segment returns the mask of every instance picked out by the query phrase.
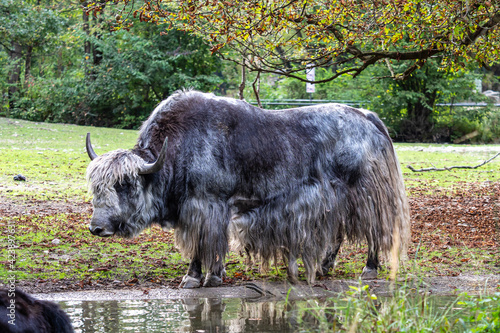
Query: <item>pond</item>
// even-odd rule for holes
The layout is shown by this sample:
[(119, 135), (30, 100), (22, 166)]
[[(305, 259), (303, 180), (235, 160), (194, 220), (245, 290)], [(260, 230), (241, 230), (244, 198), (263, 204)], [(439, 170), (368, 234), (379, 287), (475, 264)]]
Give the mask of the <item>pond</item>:
[(302, 285), (291, 286), (271, 283), (257, 285), (262, 292), (250, 287), (253, 283), (244, 286), (190, 289), (162, 288), (155, 289), (103, 290), (39, 294), (34, 297), (57, 302), (69, 316), (76, 333), (103, 332), (107, 333), (120, 332), (307, 332), (348, 331), (359, 324), (369, 329), (370, 322), (382, 318), (390, 326), (406, 327), (408, 321), (412, 321), (431, 331), (467, 315), (470, 309), (457, 303), (457, 295), (421, 292), (414, 288), (390, 291), (384, 285), (383, 281), (378, 281), (379, 289), (375, 298), (373, 292), (367, 293), (368, 285), (345, 284), (348, 288), (341, 292)]
[(309, 330), (315, 327), (320, 331), (320, 321), (314, 317), (310, 317), (299, 309), (311, 305), (327, 305), (317, 303), (326, 302), (317, 300), (309, 301), (270, 301), (260, 302), (237, 298), (202, 298), (194, 299), (154, 299), (110, 301), (68, 301), (58, 302), (63, 310), (68, 314), (76, 333), (104, 332), (108, 333), (119, 332), (290, 332), (300, 330), (300, 326), (307, 325)]

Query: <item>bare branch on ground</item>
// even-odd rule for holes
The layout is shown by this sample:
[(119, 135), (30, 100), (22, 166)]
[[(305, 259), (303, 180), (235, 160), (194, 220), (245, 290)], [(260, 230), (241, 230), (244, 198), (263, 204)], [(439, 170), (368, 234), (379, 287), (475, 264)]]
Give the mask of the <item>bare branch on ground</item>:
[(453, 169), (475, 169), (480, 167), (490, 162), (494, 159), (500, 155), (500, 152), (494, 156), (487, 160), (486, 160), (479, 164), (475, 166), (454, 166), (439, 168), (434, 167), (428, 168), (416, 169), (412, 166), (411, 165), (407, 165), (407, 169), (408, 168), (414, 172), (438, 171), (449, 171)]

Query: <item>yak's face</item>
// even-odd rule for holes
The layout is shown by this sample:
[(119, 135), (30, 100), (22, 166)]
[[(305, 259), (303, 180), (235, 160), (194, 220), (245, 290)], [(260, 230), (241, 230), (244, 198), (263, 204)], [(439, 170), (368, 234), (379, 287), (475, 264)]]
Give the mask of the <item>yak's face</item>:
[(139, 174), (140, 166), (145, 163), (143, 159), (129, 151), (117, 150), (94, 158), (87, 168), (87, 178), (90, 192), (94, 195), (92, 201), (94, 210), (89, 229), (92, 234), (103, 237), (115, 235), (123, 237), (132, 237), (138, 234), (151, 223), (151, 190), (145, 185), (145, 177)]
[(87, 133), (86, 142), (86, 149), (90, 159), (92, 160), (87, 169), (87, 178), (90, 191), (93, 195), (93, 206), (94, 210), (89, 229), (92, 234), (103, 237), (108, 237), (114, 235), (125, 237), (133, 237), (150, 225), (156, 217), (156, 213), (153, 207), (152, 184), (146, 185), (146, 175), (150, 175), (160, 171), (164, 165), (167, 149), (167, 137), (164, 141), (156, 161), (149, 163), (131, 151), (117, 150), (98, 156), (93, 150), (90, 139), (90, 133)]

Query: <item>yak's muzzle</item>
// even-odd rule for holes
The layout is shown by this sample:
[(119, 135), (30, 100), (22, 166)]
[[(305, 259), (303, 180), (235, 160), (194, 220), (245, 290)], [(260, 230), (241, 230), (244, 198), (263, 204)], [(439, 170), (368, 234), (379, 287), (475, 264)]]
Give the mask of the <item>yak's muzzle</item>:
[(102, 228), (97, 226), (91, 226), (90, 225), (89, 230), (93, 235), (101, 237), (109, 237), (113, 235), (113, 233)]

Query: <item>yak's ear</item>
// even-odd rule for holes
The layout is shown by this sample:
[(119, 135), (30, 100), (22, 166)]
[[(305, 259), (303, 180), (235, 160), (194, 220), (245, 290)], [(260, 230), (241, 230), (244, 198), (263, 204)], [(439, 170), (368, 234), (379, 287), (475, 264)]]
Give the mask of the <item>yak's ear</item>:
[(149, 174), (154, 173), (160, 170), (161, 170), (164, 165), (165, 159), (167, 154), (168, 138), (169, 137), (166, 137), (158, 157), (156, 161), (151, 163), (146, 163), (139, 168), (139, 174)]
[(91, 144), (90, 137), (90, 133), (87, 133), (86, 140), (86, 150), (88, 155), (91, 160), (95, 160), (94, 159), (99, 156), (94, 152), (94, 151)]

